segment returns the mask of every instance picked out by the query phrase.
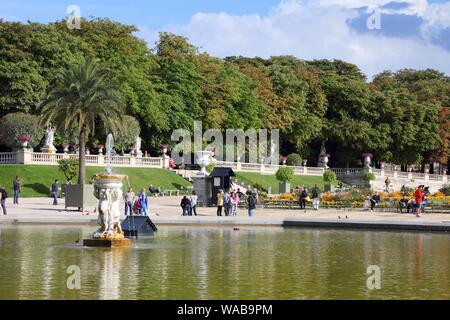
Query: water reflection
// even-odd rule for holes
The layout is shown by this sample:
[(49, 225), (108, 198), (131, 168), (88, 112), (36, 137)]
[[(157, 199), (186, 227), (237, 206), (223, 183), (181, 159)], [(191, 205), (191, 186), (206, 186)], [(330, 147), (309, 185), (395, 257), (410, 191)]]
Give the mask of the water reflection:
[[(450, 237), (446, 234), (436, 234), (277, 228), (196, 228), (181, 227), (161, 228), (155, 237), (139, 238), (134, 248), (107, 249), (95, 248), (84, 248), (74, 241), (89, 236), (92, 230), (88, 227), (71, 227), (1, 226), (0, 231), (0, 298), (23, 299), (263, 299), (333, 299), (380, 298), (389, 299), (412, 298), (433, 298), (446, 299), (450, 298), (449, 279), (449, 261)], [(382, 272), (382, 290), (369, 291), (366, 286), (366, 270), (369, 265), (380, 265)], [(81, 270), (81, 290), (70, 290), (66, 287), (67, 269), (71, 265), (79, 265)]]

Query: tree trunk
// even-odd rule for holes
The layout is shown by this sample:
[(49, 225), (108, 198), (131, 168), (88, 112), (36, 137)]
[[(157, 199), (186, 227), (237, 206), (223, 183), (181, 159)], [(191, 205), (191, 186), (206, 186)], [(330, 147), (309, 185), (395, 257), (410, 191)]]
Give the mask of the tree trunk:
[(79, 153), (79, 173), (78, 184), (85, 184), (85, 157), (86, 141), (85, 136), (86, 132), (85, 127), (84, 125), (80, 131), (79, 138), (79, 146), (80, 144)]

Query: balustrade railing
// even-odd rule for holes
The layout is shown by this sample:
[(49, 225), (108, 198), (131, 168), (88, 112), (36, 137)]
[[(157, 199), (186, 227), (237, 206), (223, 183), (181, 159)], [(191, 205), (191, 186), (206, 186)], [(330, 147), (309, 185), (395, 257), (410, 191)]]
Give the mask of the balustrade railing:
[(6, 152), (4, 153), (0, 153), (0, 164), (12, 164), (16, 163), (16, 153), (12, 152)]

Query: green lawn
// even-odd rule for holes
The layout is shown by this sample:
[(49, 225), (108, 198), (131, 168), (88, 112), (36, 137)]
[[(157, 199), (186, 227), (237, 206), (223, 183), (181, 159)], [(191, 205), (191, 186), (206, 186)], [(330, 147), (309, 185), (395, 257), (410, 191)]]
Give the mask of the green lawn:
[[(270, 175), (263, 175), (258, 173), (238, 172), (236, 174), (235, 180), (238, 180), (238, 184), (243, 184), (244, 186), (251, 185), (256, 183), (260, 185), (267, 191), (267, 190), (270, 185), (272, 193), (279, 193), (279, 183), (274, 174)], [(291, 188), (294, 188), (299, 185), (305, 185), (308, 189), (312, 188), (316, 183), (322, 191), (324, 188), (323, 176), (306, 176), (301, 175), (299, 176), (295, 176), (291, 184)]]
[[(65, 183), (66, 180), (63, 173), (58, 170), (58, 166), (19, 165), (0, 165), (0, 185), (5, 187), (10, 197), (12, 197), (12, 183), (17, 174), (21, 179), (22, 187), (21, 197), (36, 197), (49, 196), (50, 187), (55, 179), (59, 179), (60, 183)], [(129, 182), (135, 191), (143, 187), (148, 190), (148, 188), (151, 184), (164, 190), (178, 190), (192, 185), (189, 182), (169, 170), (152, 168), (113, 168), (113, 173), (126, 174), (129, 178)], [(104, 172), (104, 168), (96, 167), (87, 167), (86, 174), (88, 180), (94, 174)]]

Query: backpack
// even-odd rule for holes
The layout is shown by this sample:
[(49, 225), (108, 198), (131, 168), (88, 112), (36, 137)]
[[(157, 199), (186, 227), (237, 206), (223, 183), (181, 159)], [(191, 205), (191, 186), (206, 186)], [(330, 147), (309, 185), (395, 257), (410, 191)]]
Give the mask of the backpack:
[(2, 200), (5, 199), (9, 198), (8, 197), (8, 194), (6, 190), (2, 188), (0, 188), (0, 192), (2, 195)]

